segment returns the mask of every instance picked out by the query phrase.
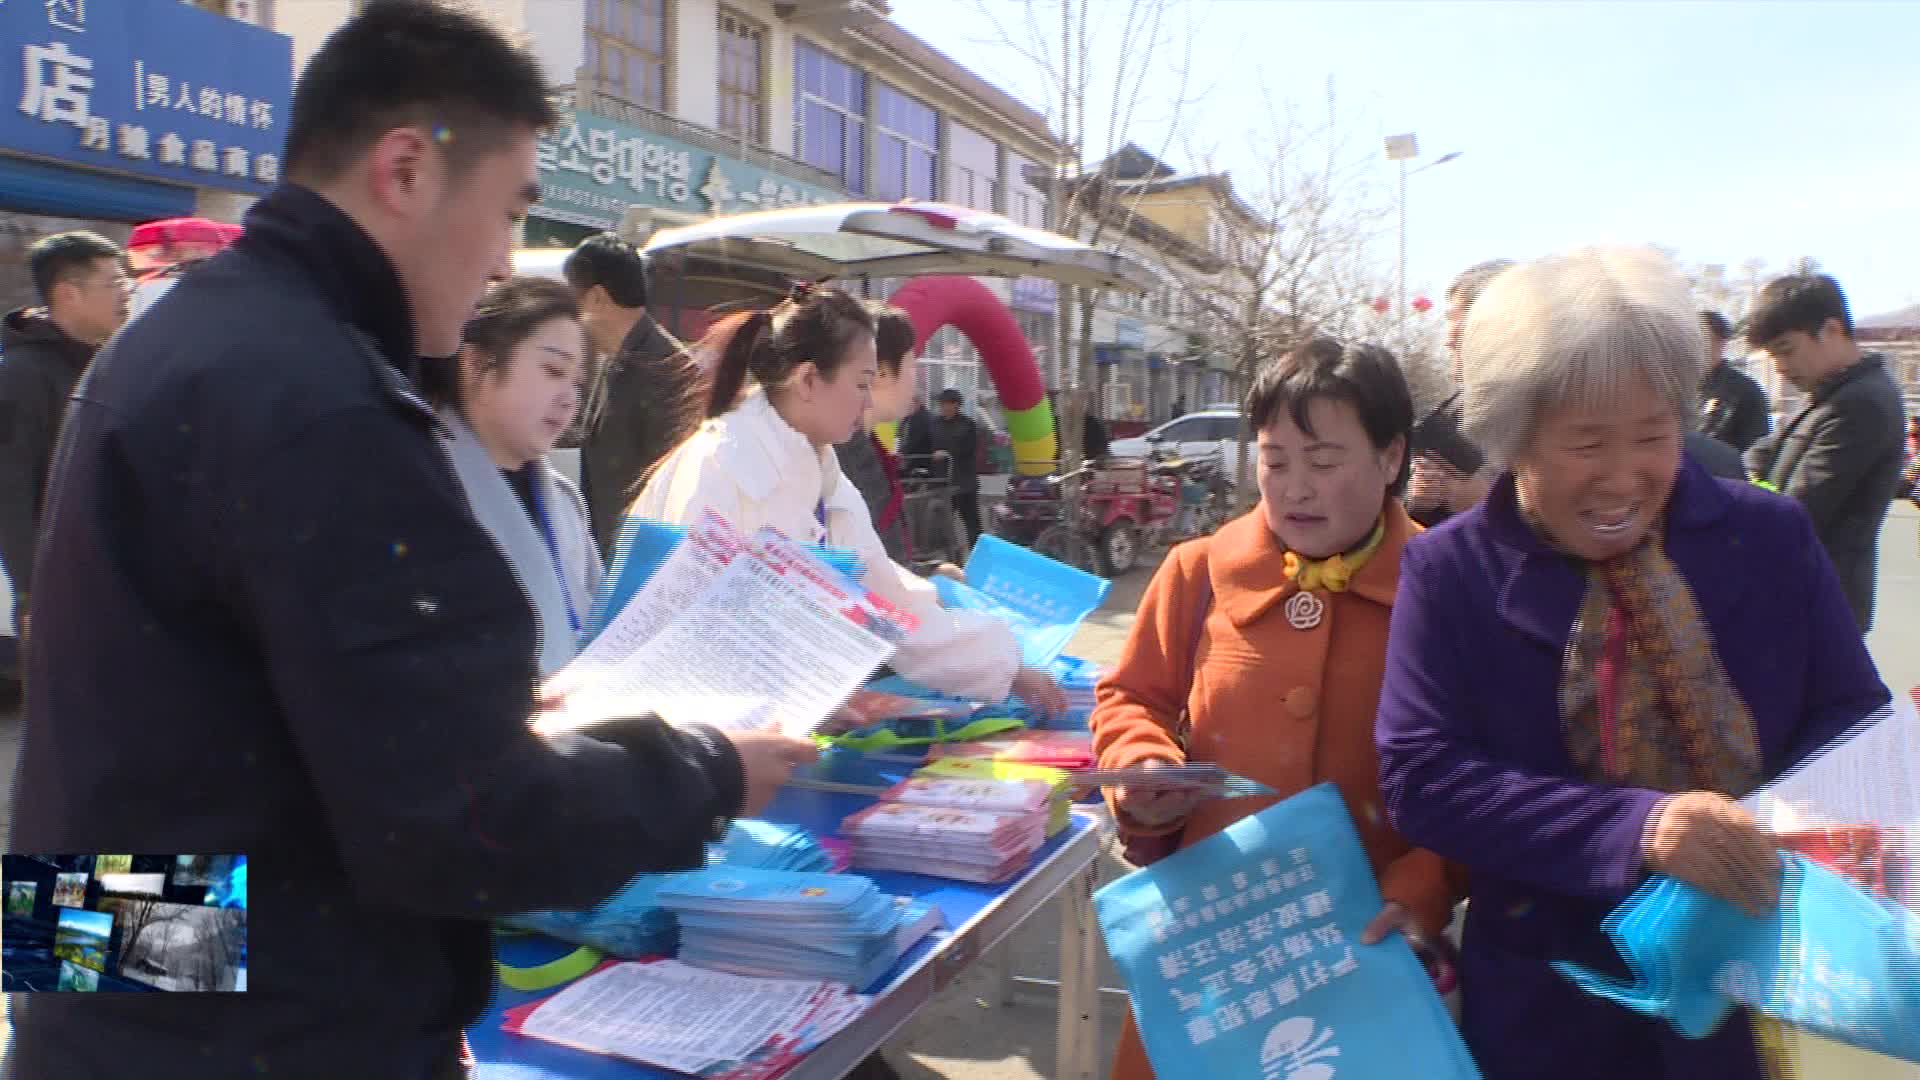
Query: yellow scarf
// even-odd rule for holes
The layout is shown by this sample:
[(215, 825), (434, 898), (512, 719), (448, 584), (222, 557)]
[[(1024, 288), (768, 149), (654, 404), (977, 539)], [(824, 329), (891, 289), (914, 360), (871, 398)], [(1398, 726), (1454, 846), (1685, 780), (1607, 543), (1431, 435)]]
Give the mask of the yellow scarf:
[(1383, 516), (1369, 536), (1359, 547), (1319, 560), (1306, 559), (1291, 551), (1286, 552), (1284, 558), (1284, 573), (1303, 591), (1322, 589), (1332, 592), (1342, 592), (1346, 590), (1352, 577), (1362, 569), (1383, 543), (1386, 532), (1386, 524)]

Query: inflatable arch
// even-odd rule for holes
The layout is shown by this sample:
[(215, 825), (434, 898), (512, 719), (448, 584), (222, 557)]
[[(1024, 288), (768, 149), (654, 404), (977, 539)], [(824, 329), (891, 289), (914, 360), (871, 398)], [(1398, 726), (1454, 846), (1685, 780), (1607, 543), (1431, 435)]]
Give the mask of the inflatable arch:
[(1053, 412), (1034, 353), (1007, 306), (985, 285), (971, 277), (938, 275), (912, 279), (892, 295), (889, 302), (905, 311), (915, 327), (915, 352), (920, 352), (934, 332), (950, 324), (962, 332), (975, 347), (1002, 403), (1017, 473), (1045, 476), (1057, 454)]

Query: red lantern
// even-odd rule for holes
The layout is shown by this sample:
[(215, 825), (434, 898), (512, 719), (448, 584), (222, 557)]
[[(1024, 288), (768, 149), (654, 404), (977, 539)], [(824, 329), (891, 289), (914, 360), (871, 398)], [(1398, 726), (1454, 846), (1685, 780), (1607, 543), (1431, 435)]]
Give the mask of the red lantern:
[(1417, 296), (1412, 300), (1411, 305), (1416, 311), (1423, 314), (1432, 309), (1434, 305), (1430, 298), (1423, 294)]
[(1379, 314), (1385, 314), (1391, 309), (1391, 303), (1387, 298), (1381, 297), (1375, 299), (1370, 306)]

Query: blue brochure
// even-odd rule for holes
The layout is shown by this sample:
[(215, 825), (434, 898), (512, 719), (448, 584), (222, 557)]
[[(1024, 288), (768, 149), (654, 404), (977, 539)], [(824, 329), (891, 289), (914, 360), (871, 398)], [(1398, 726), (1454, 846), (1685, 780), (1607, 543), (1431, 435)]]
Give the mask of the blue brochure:
[(1087, 616), (1101, 604), (1110, 588), (1110, 582), (994, 536), (981, 535), (965, 567), (966, 585), (941, 576), (932, 578), (944, 607), (988, 613), (1009, 623), (1019, 640), (1025, 665), (1045, 668), (1058, 658)]
[(1479, 1074), (1419, 959), (1398, 934), (1370, 947), (1357, 944), (1361, 930), (1380, 912), (1381, 897), (1344, 801), (1332, 784), (1321, 784), (1229, 826), (1226, 830), (1106, 886), (1094, 897), (1101, 928), (1131, 997), (1146, 1051), (1159, 1076), (1263, 1077), (1267, 1080), (1477, 1080)]

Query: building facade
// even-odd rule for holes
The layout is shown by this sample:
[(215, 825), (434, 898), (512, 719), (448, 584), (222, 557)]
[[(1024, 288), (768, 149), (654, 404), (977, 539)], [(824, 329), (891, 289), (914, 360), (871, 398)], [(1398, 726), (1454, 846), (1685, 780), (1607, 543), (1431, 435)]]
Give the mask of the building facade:
[[(527, 247), (570, 247), (593, 232), (625, 226), (640, 234), (721, 214), (854, 199), (942, 201), (992, 211), (1037, 228), (1049, 225), (1046, 193), (1035, 177), (1052, 169), (1061, 149), (1044, 118), (891, 22), (884, 3), (830, 0), (483, 0), (502, 24), (525, 33), (566, 106), (566, 120), (540, 144), (541, 197), (523, 236)], [(921, 376), (925, 393), (953, 385), (975, 398), (993, 396), (970, 344), (949, 329), (930, 342)], [(358, 0), (282, 0), (275, 16), (294, 40), (297, 66), (358, 6)], [(1042, 353), (1053, 341), (1055, 302), (1050, 283), (992, 281)], [(855, 285), (882, 299), (899, 283), (874, 280)]]
[(0, 303), (9, 308), (35, 302), (25, 262), (27, 248), (42, 235), (86, 227), (124, 244), (133, 224), (161, 218), (195, 215), (236, 222), (252, 199), (277, 183), (292, 82), (292, 44), (286, 36), (226, 14), (256, 15), (258, 3), (183, 3), (179, 0), (38, 0), (0, 3), (0, 99), (11, 106), (0, 113)]

